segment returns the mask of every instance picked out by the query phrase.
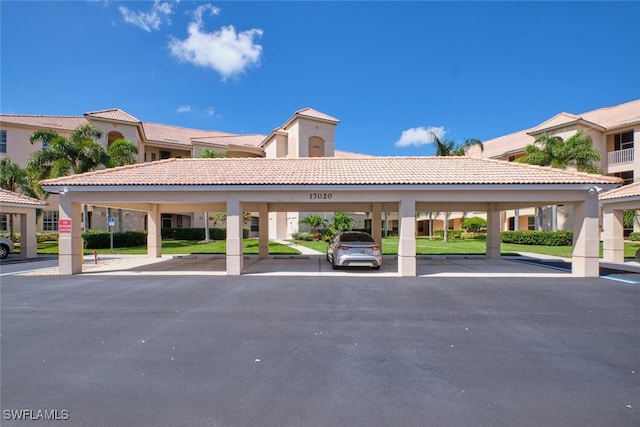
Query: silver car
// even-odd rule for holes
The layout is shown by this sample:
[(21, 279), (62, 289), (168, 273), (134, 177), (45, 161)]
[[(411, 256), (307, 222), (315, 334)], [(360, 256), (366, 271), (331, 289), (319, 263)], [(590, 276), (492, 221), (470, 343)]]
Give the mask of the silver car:
[(374, 269), (379, 269), (382, 264), (382, 259), (381, 246), (377, 244), (371, 235), (364, 232), (348, 231), (339, 233), (332, 238), (327, 249), (327, 260), (332, 263), (333, 270), (344, 266), (362, 267), (370, 267)]
[(13, 253), (14, 249), (14, 245), (12, 241), (10, 239), (0, 236), (0, 259), (6, 259), (9, 254)]

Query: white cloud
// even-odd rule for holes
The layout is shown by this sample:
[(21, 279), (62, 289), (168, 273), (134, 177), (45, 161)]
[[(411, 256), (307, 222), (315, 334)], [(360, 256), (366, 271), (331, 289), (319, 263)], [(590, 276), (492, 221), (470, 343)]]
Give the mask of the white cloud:
[(158, 0), (155, 0), (152, 7), (151, 11), (147, 12), (141, 11), (133, 11), (124, 6), (120, 6), (119, 10), (123, 16), (125, 22), (132, 24), (148, 32), (155, 30), (158, 30), (163, 22), (170, 23), (169, 17), (173, 12), (173, 5), (168, 2), (162, 2)]
[(440, 140), (444, 139), (446, 131), (443, 127), (430, 127), (426, 128), (422, 127), (412, 128), (403, 131), (399, 140), (394, 143), (395, 147), (405, 147), (413, 145), (417, 147), (428, 144), (434, 143), (434, 134)]
[(192, 110), (191, 106), (187, 105), (180, 105), (176, 110), (177, 113), (187, 113), (192, 111)]
[(209, 107), (204, 110), (203, 109), (202, 115), (206, 117), (213, 117), (215, 113), (215, 111), (213, 107)]
[(197, 7), (194, 13), (194, 19), (188, 26), (188, 38), (181, 40), (171, 37), (169, 48), (173, 55), (183, 61), (214, 70), (220, 74), (225, 80), (229, 77), (242, 73), (250, 66), (259, 64), (260, 57), (262, 52), (262, 47), (254, 42), (254, 38), (262, 37), (263, 31), (259, 29), (252, 29), (238, 33), (232, 25), (222, 27), (218, 30), (208, 33), (204, 30), (203, 13), (208, 10), (211, 15), (219, 15), (220, 9), (208, 4)]

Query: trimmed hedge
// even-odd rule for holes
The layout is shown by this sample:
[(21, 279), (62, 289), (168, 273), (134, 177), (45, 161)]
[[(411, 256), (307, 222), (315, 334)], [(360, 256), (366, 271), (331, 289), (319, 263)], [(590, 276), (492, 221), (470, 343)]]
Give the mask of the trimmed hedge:
[(629, 240), (634, 241), (640, 241), (640, 232), (633, 232), (629, 234)]
[[(450, 239), (459, 239), (461, 238), (463, 233), (465, 233), (465, 230), (455, 229), (449, 229), (447, 232), (447, 238)], [(444, 238), (444, 231), (443, 229), (439, 229), (437, 230), (433, 230), (433, 237), (440, 238)]]
[[(58, 241), (59, 236), (57, 232), (36, 232), (36, 237), (37, 243), (40, 243), (52, 241)], [(21, 234), (18, 232), (13, 234), (13, 243), (19, 243)], [(10, 238), (8, 231), (7, 233), (0, 233), (0, 236), (7, 237), (5, 238)]]
[[(163, 239), (167, 239), (199, 241), (205, 238), (205, 228), (162, 228), (161, 233)], [(226, 228), (209, 228), (209, 236), (211, 240), (226, 240)], [(251, 231), (247, 228), (243, 228), (243, 239), (247, 239)]]
[(555, 246), (573, 246), (573, 231), (569, 230), (549, 231), (540, 231), (524, 230), (522, 231), (505, 231), (501, 232), (501, 243), (508, 243), (530, 245)]
[[(143, 246), (147, 244), (147, 233), (143, 231), (129, 231), (121, 233), (117, 232), (113, 232), (113, 247), (128, 247)], [(103, 249), (110, 248), (110, 233), (107, 231), (91, 231), (81, 234), (84, 241), (84, 247), (87, 249)]]

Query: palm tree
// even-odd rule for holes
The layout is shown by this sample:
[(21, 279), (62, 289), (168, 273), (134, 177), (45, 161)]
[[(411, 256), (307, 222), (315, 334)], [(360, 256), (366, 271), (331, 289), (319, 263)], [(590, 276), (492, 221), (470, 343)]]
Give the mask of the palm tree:
[(565, 141), (561, 137), (545, 134), (539, 137), (531, 144), (526, 147), (524, 156), (516, 160), (517, 162), (545, 166), (549, 166), (560, 169), (575, 168), (578, 172), (599, 173), (602, 171), (593, 163), (600, 161), (600, 155), (599, 151), (593, 148), (591, 139), (586, 134), (586, 130), (582, 129)]
[(43, 150), (35, 152), (27, 162), (27, 169), (37, 173), (39, 179), (53, 178), (91, 171), (101, 166), (109, 164), (108, 154), (102, 145), (95, 140), (102, 138), (102, 131), (90, 125), (79, 126), (69, 137), (60, 136), (53, 130), (39, 130), (32, 133), (29, 140), (32, 144), (39, 141), (43, 142)]
[[(31, 145), (40, 140), (43, 144), (43, 150), (35, 152), (27, 161), (26, 170), (37, 181), (91, 171), (101, 166), (107, 166), (109, 162), (109, 156), (103, 146), (96, 140), (102, 137), (102, 131), (89, 124), (78, 127), (69, 137), (62, 136), (51, 130), (38, 130), (33, 132), (30, 137)], [(84, 230), (88, 229), (86, 204), (84, 208)], [(37, 184), (38, 191), (43, 193), (44, 198), (49, 196), (42, 191)]]
[(436, 156), (464, 156), (471, 147), (475, 146), (479, 146), (480, 150), (483, 151), (483, 145), (481, 141), (473, 138), (468, 139), (463, 143), (457, 146), (454, 141), (450, 140), (446, 140), (442, 141), (435, 132), (428, 132), (436, 145)]
[(136, 145), (125, 139), (117, 139), (110, 144), (107, 150), (108, 161), (106, 166), (110, 168), (119, 166), (130, 165), (137, 163), (136, 155), (138, 154), (138, 149)]
[[(549, 166), (560, 169), (575, 168), (578, 172), (601, 173), (599, 168), (593, 163), (600, 161), (600, 155), (599, 151), (593, 148), (591, 140), (584, 129), (577, 132), (572, 136), (565, 140), (558, 136), (553, 136), (545, 134), (537, 138), (534, 143), (527, 146), (523, 157), (516, 159), (517, 162), (543, 166)], [(536, 209), (536, 229), (542, 229), (542, 206)]]

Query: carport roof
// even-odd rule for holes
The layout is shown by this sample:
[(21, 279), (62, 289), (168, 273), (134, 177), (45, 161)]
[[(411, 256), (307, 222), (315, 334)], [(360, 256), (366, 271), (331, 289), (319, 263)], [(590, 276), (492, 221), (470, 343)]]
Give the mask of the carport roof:
[(86, 186), (223, 185), (392, 185), (507, 184), (586, 184), (617, 185), (623, 181), (619, 178), (596, 175), (497, 160), (462, 157), (376, 157), (372, 158), (296, 158), (292, 159), (238, 158), (223, 158), (205, 159), (195, 158), (173, 159), (107, 169), (42, 181), (42, 185), (59, 186)]
[(26, 196), (4, 189), (0, 189), (0, 204), (5, 205), (21, 206), (38, 208), (49, 205), (46, 201), (44, 201)]
[(636, 198), (640, 197), (640, 182), (627, 185), (603, 193), (599, 196), (599, 200), (603, 202), (612, 201), (617, 201), (621, 199)]

